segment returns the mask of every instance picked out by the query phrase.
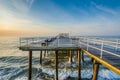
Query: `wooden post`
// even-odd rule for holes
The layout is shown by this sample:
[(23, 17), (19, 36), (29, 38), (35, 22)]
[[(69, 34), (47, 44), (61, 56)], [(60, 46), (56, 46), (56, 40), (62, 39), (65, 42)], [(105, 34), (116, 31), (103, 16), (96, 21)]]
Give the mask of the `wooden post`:
[(91, 60), (89, 61), (94, 62), (94, 60), (91, 56)]
[(93, 73), (93, 75), (92, 80), (97, 80), (98, 76), (99, 66), (100, 64), (96, 62), (95, 61), (93, 68), (94, 68)]
[(70, 50), (70, 63), (74, 62), (73, 61), (72, 59), (73, 53), (73, 51)]
[(78, 52), (78, 80), (81, 80), (81, 54), (79, 49)]
[(56, 75), (56, 80), (58, 80), (58, 50), (56, 50), (55, 53), (55, 63)]
[(68, 50), (67, 49), (66, 51), (67, 57), (69, 54)]
[(42, 49), (40, 52), (40, 63), (42, 66)]
[(29, 51), (29, 67), (28, 71), (29, 69), (28, 74), (28, 80), (32, 80), (32, 51)]
[(46, 50), (44, 50), (44, 59), (46, 55)]
[(84, 53), (85, 52), (81, 51), (82, 55), (82, 62), (84, 62)]
[(77, 56), (78, 58), (78, 51), (76, 51)]

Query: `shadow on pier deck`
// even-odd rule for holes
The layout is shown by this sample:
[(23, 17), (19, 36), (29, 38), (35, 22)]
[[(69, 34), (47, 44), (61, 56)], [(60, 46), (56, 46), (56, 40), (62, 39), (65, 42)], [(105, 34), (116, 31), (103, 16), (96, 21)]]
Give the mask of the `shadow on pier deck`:
[[(104, 45), (102, 40), (102, 43), (102, 44), (96, 43), (96, 45), (92, 43), (97, 42), (97, 41), (90, 42), (90, 40), (85, 42), (85, 39), (81, 38), (71, 38), (66, 34), (62, 34), (60, 35), (55, 37), (49, 38), (21, 38), (20, 41), (20, 45), (19, 49), (25, 51), (29, 51), (29, 69), (28, 80), (31, 80), (32, 78), (32, 51), (40, 51), (40, 64), (42, 64), (42, 55), (43, 53), (41, 52), (46, 51), (46, 52), (50, 51), (53, 51), (55, 54), (55, 68), (56, 72), (55, 79), (58, 80), (58, 57), (59, 51), (69, 51), (70, 53), (70, 62), (72, 62), (72, 56), (73, 52), (71, 51), (75, 51), (77, 52), (78, 62), (78, 80), (81, 80), (81, 60), (84, 61), (84, 56), (83, 54), (85, 53), (91, 57), (91, 60), (94, 64), (94, 68), (93, 66), (94, 70), (93, 73), (92, 80), (97, 80), (98, 75), (99, 67), (100, 64), (104, 65), (104, 66), (113, 71), (119, 75), (120, 75), (120, 59), (119, 50), (116, 54), (114, 50), (111, 50), (114, 48), (109, 47), (105, 47), (106, 45), (105, 43)], [(117, 49), (118, 51), (119, 49), (119, 41), (117, 44)], [(107, 51), (108, 48), (110, 48), (111, 51)]]

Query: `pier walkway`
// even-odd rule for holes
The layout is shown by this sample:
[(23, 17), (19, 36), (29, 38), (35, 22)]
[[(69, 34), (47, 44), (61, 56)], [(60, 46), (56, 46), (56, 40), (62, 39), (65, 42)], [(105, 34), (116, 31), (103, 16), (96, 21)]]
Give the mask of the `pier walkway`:
[(70, 36), (66, 34), (62, 34), (55, 37), (36, 37), (20, 38), (20, 45), (19, 49), (25, 51), (29, 51), (29, 69), (28, 80), (31, 80), (32, 78), (31, 74), (32, 72), (32, 51), (40, 51), (40, 63), (42, 63), (42, 51), (54, 51), (55, 53), (55, 60), (56, 80), (58, 80), (58, 55), (59, 51), (70, 51), (70, 60), (72, 63), (72, 51), (76, 51), (78, 55), (78, 79), (81, 80), (81, 60), (84, 61), (84, 55), (82, 54), (86, 54), (90, 56), (91, 60), (94, 64), (94, 68), (92, 80), (97, 80), (98, 73), (99, 69), (99, 65), (103, 65), (107, 68), (111, 70), (117, 74), (120, 75), (120, 44), (119, 40), (107, 39), (96, 38), (76, 37), (68, 37)]

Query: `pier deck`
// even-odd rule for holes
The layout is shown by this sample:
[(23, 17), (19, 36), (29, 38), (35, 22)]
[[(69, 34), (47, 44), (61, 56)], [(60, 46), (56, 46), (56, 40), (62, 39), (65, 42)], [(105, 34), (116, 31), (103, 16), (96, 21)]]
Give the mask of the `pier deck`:
[[(31, 41), (32, 39), (29, 38), (27, 42), (28, 42), (30, 43), (25, 44), (20, 46), (20, 49), (26, 51), (32, 50), (33, 51), (47, 50), (65, 50), (69, 49), (73, 50), (80, 49), (79, 44), (78, 46), (78, 42), (76, 42), (76, 41), (69, 38), (58, 38), (53, 40), (55, 41), (50, 41), (46, 42), (44, 41), (36, 42), (38, 41), (34, 42), (36, 41)], [(31, 42), (29, 42), (30, 40)]]

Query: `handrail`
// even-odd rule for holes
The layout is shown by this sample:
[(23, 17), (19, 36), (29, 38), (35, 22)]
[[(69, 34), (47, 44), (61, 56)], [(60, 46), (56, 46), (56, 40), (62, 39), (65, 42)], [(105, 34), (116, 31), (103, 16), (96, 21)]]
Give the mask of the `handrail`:
[[(119, 48), (120, 50), (120, 44), (119, 40), (115, 40), (111, 41), (113, 40), (110, 41), (105, 39), (98, 39), (94, 38), (96, 39), (91, 38), (93, 39), (89, 38), (78, 38), (80, 39), (75, 41), (78, 43), (79, 41), (79, 46), (82, 47), (82, 45), (86, 46), (86, 50), (89, 51), (89, 48), (93, 48), (100, 51), (100, 58), (104, 57), (103, 56), (103, 52), (105, 52), (112, 55), (119, 57), (120, 57), (120, 55), (118, 54), (116, 54), (116, 50), (117, 52)], [(41, 47), (41, 43), (44, 43), (47, 38), (49, 41), (50, 37), (28, 37), (26, 38), (20, 38), (20, 47), (23, 46), (30, 46), (31, 44), (38, 43), (38, 45), (40, 45)], [(115, 50), (115, 52), (111, 51), (113, 52), (104, 49), (105, 47), (109, 48), (110, 46), (110, 48)], [(69, 36), (70, 44), (72, 45), (76, 43), (73, 43), (72, 37), (70, 38)], [(57, 44), (58, 48), (60, 45), (59, 38), (56, 39), (58, 39)]]
[[(104, 50), (101, 51), (106, 52), (115, 56), (120, 57), (120, 55), (115, 54), (111, 52)], [(102, 49), (89, 45), (89, 47), (90, 47), (97, 50), (101, 50)], [(81, 44), (86, 45), (85, 43), (81, 43)], [(101, 56), (100, 58), (102, 58)]]
[[(105, 46), (110, 47), (112, 47), (113, 50), (114, 48), (116, 52), (119, 48), (120, 50), (120, 45), (118, 44), (120, 44), (118, 39), (117, 39), (116, 43), (114, 39), (114, 41), (110, 41), (103, 39), (102, 40), (98, 39), (82, 38), (84, 39), (80, 38), (79, 39), (80, 47), (82, 45), (86, 46), (86, 50), (89, 51), (89, 48), (91, 48), (101, 51), (100, 54), (100, 58), (104, 57), (103, 56), (103, 52), (110, 54), (115, 56), (120, 57), (120, 55), (113, 52), (111, 52), (107, 50), (104, 49)], [(98, 44), (100, 48), (97, 48), (99, 47), (92, 44)]]
[[(104, 39), (104, 42), (112, 43), (115, 44), (113, 43), (117, 44), (116, 43), (120, 44), (119, 42), (116, 42), (118, 41), (120, 41), (119, 39), (115, 39), (117, 40), (115, 43), (115, 41), (108, 40)], [(89, 39), (90, 41), (94, 41), (101, 42), (103, 38), (102, 39), (98, 39), (94, 38), (96, 39), (91, 38), (93, 39), (89, 38), (82, 38), (85, 39)]]
[(43, 41), (44, 40), (48, 38), (42, 37), (23, 37), (21, 38), (20, 38), (19, 42), (20, 40), (20, 47), (23, 46), (30, 46), (30, 44), (38, 42), (38, 43), (42, 43)]

